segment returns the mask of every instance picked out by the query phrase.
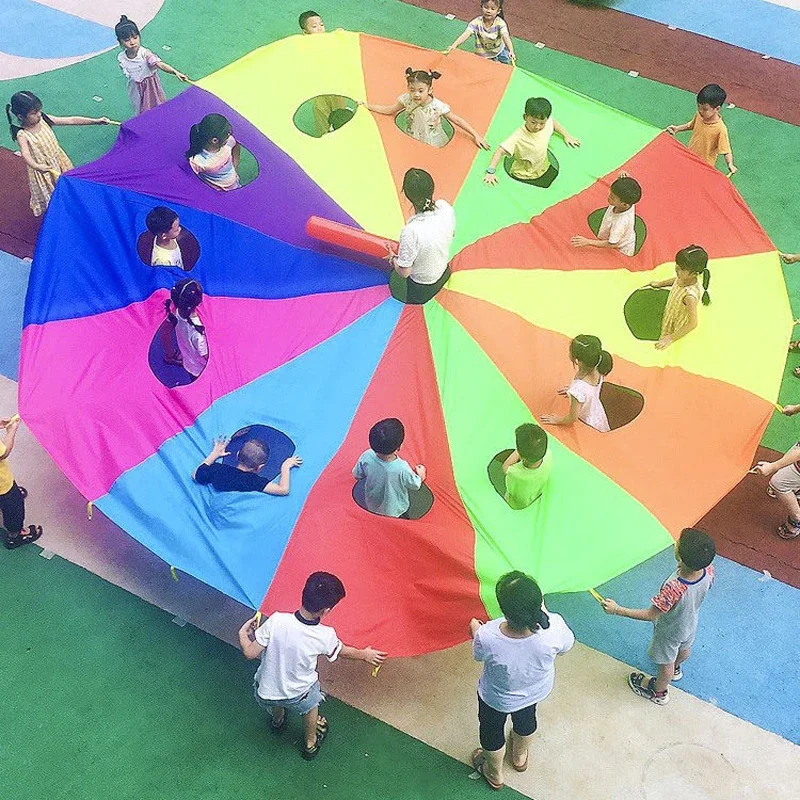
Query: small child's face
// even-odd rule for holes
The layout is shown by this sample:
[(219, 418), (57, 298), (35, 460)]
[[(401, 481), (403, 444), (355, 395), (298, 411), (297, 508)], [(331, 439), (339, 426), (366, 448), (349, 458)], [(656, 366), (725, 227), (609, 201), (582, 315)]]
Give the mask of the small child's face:
[(429, 97), (431, 93), (431, 88), (425, 83), (421, 81), (412, 81), (408, 83), (408, 91), (413, 102), (418, 103), (425, 102)]
[(697, 103), (697, 109), (699, 114), (704, 121), (712, 121), (720, 115), (720, 108), (706, 103)]
[(178, 238), (182, 230), (179, 219), (176, 218), (171, 227), (167, 231), (159, 235), (165, 241), (169, 241), (174, 240)]
[(313, 34), (325, 33), (326, 29), (323, 21), (320, 16), (314, 16), (306, 20), (302, 33), (310, 35)]
[(120, 40), (120, 42), (124, 48), (128, 51), (132, 51), (138, 49), (140, 45), (140, 34), (133, 34), (125, 38)]
[(608, 204), (622, 210), (627, 210), (631, 208), (631, 204), (626, 203), (619, 198), (613, 191), (609, 191), (609, 194), (607, 200)]
[(21, 119), (22, 124), (26, 126), (32, 127), (38, 124), (42, 119), (42, 108), (30, 110), (25, 117)]
[(484, 20), (493, 22), (500, 13), (500, 5), (494, 0), (490, 0), (490, 2), (484, 3), (482, 5), (482, 15)]
[(532, 133), (537, 133), (543, 130), (547, 122), (547, 118), (542, 118), (542, 119), (526, 115), (523, 116), (526, 129)]
[(683, 283), (690, 283), (696, 280), (697, 274), (676, 265), (676, 276), (679, 281)]

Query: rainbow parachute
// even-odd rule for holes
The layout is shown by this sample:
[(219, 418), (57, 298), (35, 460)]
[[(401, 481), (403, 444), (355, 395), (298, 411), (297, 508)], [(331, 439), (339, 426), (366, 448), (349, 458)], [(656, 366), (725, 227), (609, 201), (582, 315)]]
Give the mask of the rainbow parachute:
[[(502, 572), (519, 567), (537, 576), (546, 592), (583, 590), (612, 578), (667, 546), (680, 528), (697, 520), (737, 483), (748, 467), (777, 397), (792, 319), (776, 250), (729, 181), (655, 128), (549, 81), (460, 52), (448, 56), (356, 33), (337, 32), (323, 36), (293, 37), (255, 51), (165, 105), (123, 125), (116, 145), (106, 156), (61, 178), (45, 221), (35, 259), (26, 309), (20, 391), (24, 419), (76, 487), (128, 533), (168, 562), (254, 608), (292, 607), (308, 572), (324, 568), (340, 574), (352, 599), (335, 612), (343, 636), (408, 656), (463, 641), (467, 618), (496, 610), (492, 586)], [(480, 181), (489, 157), (460, 132), (440, 151), (410, 139), (391, 119), (360, 110), (341, 128), (321, 137), (309, 136), (292, 122), (306, 100), (324, 94), (391, 104), (404, 89), (403, 72), (408, 65), (442, 71), (435, 91), (496, 146), (519, 125), (526, 97), (544, 95), (554, 104), (554, 115), (584, 146), (571, 151), (555, 136), (551, 147), (561, 171), (549, 190), (523, 185), (502, 174), (497, 188)], [(579, 332), (597, 334), (616, 359), (611, 379), (645, 404), (630, 423), (604, 435), (584, 425), (550, 429), (553, 474), (544, 496), (525, 511), (511, 511), (487, 478), (487, 466), (499, 452), (512, 446), (515, 426), (564, 407), (555, 390), (569, 382), (568, 341)], [(397, 186), (408, 166), (429, 170), (441, 196), (454, 203), (458, 221), (451, 280), (426, 306), (406, 306), (391, 297), (382, 272), (324, 249), (304, 232), (312, 214), (396, 239), (407, 213)], [(210, 348), (209, 366), (196, 382), (173, 389), (161, 384), (148, 366), (149, 349), (164, 318), (166, 292), (184, 273), (145, 264), (136, 248), (146, 214), (155, 204), (173, 207), (200, 247), (192, 274), (206, 289), (201, 310)], [(405, 458), (426, 465), (434, 504), (423, 518), (411, 521), (372, 516), (353, 502), (351, 470), (376, 419), (398, 416), (406, 423)], [(273, 427), (305, 458), (288, 497), (217, 493), (193, 483), (192, 472), (209, 451), (213, 437), (255, 424)], [(663, 353), (626, 325), (625, 301), (648, 281), (671, 276), (675, 251), (695, 241), (711, 253), (712, 297), (696, 331)], [(218, 194), (198, 181), (183, 158), (189, 126), (211, 111), (227, 115), (237, 138), (258, 162), (258, 177), (238, 191)], [(645, 193), (637, 209), (648, 231), (637, 256), (570, 246), (571, 234), (589, 234), (588, 215), (605, 205), (609, 183), (622, 168), (637, 178)]]

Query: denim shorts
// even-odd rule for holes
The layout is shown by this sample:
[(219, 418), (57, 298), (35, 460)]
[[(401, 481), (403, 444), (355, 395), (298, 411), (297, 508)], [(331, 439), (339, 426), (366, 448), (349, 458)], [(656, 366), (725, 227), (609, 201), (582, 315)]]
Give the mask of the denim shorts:
[(511, 57), (508, 49), (504, 46), (498, 54), (498, 55), (490, 59), (507, 65), (511, 64)]
[(300, 715), (304, 715), (320, 705), (326, 699), (321, 691), (320, 684), (318, 680), (308, 691), (298, 697), (287, 699), (268, 700), (260, 697), (257, 690), (258, 686), (254, 682), (254, 694), (256, 701), (261, 708), (265, 709), (282, 708), (290, 712), (294, 712)]

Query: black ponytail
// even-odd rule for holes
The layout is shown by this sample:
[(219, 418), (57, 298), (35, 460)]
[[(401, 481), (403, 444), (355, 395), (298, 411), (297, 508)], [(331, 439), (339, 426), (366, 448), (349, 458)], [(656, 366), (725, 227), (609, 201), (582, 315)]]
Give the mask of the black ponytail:
[[(10, 132), (12, 139), (16, 142), (18, 133), (23, 129), (22, 125), (15, 124), (12, 120), (12, 115), (16, 117), (20, 122), (25, 119), (30, 112), (42, 109), (42, 102), (36, 95), (28, 91), (20, 91), (11, 96), (10, 102), (6, 106), (6, 113), (9, 124)], [(53, 124), (52, 121), (46, 114), (42, 113), (42, 118), (51, 128)]]
[(174, 305), (177, 314), (201, 334), (205, 334), (205, 327), (192, 321), (191, 317), (203, 298), (203, 290), (201, 285), (197, 280), (187, 278), (177, 282), (170, 291), (170, 298), (165, 301), (166, 316), (173, 327), (177, 326), (178, 318), (172, 309)]
[(416, 168), (411, 168), (405, 173), (402, 188), (403, 192), (413, 205), (417, 213), (435, 210), (435, 201), (433, 197), (435, 185), (432, 176), (424, 170)]
[(692, 244), (678, 251), (675, 258), (676, 264), (679, 268), (697, 275), (702, 275), (702, 283), (703, 289), (702, 304), (707, 307), (711, 302), (708, 290), (710, 283), (711, 276), (708, 264), (709, 257), (704, 248), (696, 244)]
[(207, 115), (199, 122), (190, 127), (189, 148), (184, 155), (188, 159), (202, 151), (212, 138), (224, 141), (230, 135), (232, 128), (227, 118), (220, 114), (213, 113)]
[(601, 339), (592, 335), (582, 334), (571, 340), (569, 352), (571, 359), (577, 362), (586, 369), (597, 369), (602, 376), (608, 375), (613, 368), (613, 359), (610, 353), (602, 348)]

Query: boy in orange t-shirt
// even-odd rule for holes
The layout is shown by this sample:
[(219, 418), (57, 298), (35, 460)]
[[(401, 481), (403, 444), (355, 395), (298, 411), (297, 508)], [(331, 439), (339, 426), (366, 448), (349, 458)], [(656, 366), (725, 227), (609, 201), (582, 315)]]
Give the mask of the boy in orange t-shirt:
[(703, 87), (697, 96), (697, 113), (691, 121), (679, 126), (671, 125), (665, 130), (672, 135), (679, 132), (691, 130), (692, 134), (687, 147), (707, 162), (710, 166), (715, 166), (718, 154), (723, 154), (730, 177), (738, 171), (734, 163), (727, 128), (721, 117), (720, 110), (726, 99), (726, 93), (719, 85), (710, 84)]

